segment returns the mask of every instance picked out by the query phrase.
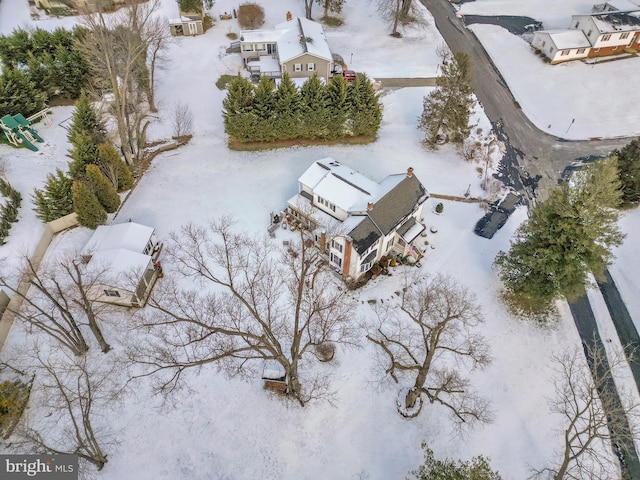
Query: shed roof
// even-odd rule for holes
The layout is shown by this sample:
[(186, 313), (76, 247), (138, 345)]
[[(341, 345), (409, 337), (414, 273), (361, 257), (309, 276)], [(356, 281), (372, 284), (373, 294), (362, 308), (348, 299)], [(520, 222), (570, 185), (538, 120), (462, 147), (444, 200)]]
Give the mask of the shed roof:
[(110, 282), (112, 282), (113, 286), (128, 290), (133, 289), (129, 275), (135, 274), (139, 275), (147, 269), (152, 260), (151, 256), (121, 248), (101, 250), (94, 254), (89, 264), (89, 268), (105, 269), (108, 273)]
[(83, 254), (89, 254), (103, 250), (119, 248), (127, 249), (135, 252), (142, 253), (154, 232), (154, 228), (133, 222), (119, 224), (98, 226), (93, 235), (83, 249)]

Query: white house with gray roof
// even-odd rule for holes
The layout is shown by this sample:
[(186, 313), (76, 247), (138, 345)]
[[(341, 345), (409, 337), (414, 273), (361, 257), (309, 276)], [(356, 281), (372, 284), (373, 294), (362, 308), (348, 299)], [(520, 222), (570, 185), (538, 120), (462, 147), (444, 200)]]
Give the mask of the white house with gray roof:
[(417, 239), (426, 228), (422, 219), (423, 207), (430, 194), (409, 168), (406, 173), (389, 175), (380, 182), (376, 182), (330, 158), (326, 158), (315, 162), (298, 180), (298, 193), (288, 201), (287, 213), (291, 222), (298, 224), (312, 232), (317, 246), (344, 278), (355, 279), (369, 270), (381, 257), (398, 254), (420, 256)]
[(291, 78), (307, 78), (316, 75), (328, 82), (333, 68), (332, 54), (328, 45), (322, 25), (307, 19), (294, 16), (292, 19), (276, 25), (274, 29), (268, 30), (246, 30), (240, 32), (240, 52), (246, 66), (251, 72), (276, 78), (287, 72)]

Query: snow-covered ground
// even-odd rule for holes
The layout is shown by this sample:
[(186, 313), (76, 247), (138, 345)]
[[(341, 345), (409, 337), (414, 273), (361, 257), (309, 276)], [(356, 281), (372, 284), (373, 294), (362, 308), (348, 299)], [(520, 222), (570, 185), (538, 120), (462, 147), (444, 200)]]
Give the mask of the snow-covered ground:
[[(228, 380), (210, 367), (190, 377), (191, 391), (179, 392), (166, 404), (150, 394), (147, 382), (137, 382), (118, 410), (105, 415), (119, 437), (119, 446), (109, 451), (109, 462), (98, 478), (112, 480), (246, 478), (285, 479), (399, 479), (421, 462), (420, 442), (426, 440), (438, 455), (465, 459), (478, 454), (486, 455), (506, 479), (520, 480), (528, 476), (528, 466), (546, 466), (561, 444), (555, 430), (558, 419), (548, 414), (546, 400), (551, 394), (550, 356), (580, 343), (567, 309), (561, 306), (561, 320), (546, 330), (510, 317), (497, 299), (498, 280), (490, 267), (497, 251), (507, 248), (513, 231), (527, 214), (519, 209), (491, 241), (473, 235), (474, 224), (484, 213), (478, 205), (446, 202), (444, 216), (428, 216), (427, 221), (439, 230), (429, 240), (436, 245), (423, 263), (422, 273), (446, 272), (477, 293), (487, 321), (481, 330), (490, 344), (495, 362), (486, 370), (471, 375), (475, 388), (492, 400), (495, 422), (472, 431), (464, 438), (454, 436), (445, 412), (430, 404), (416, 420), (402, 419), (395, 410), (396, 385), (374, 383), (372, 347), (339, 353), (332, 387), (337, 393), (335, 408), (326, 403), (294, 408), (266, 395), (259, 380)], [(160, 121), (151, 130), (152, 137), (167, 137), (171, 132), (169, 111), (177, 101), (190, 105), (195, 117), (195, 137), (187, 147), (157, 157), (114, 221), (129, 220), (155, 226), (161, 240), (187, 222), (201, 223), (222, 215), (234, 215), (243, 230), (265, 234), (270, 212), (280, 210), (296, 191), (296, 179), (314, 161), (328, 155), (376, 180), (411, 166), (429, 191), (442, 194), (483, 196), (476, 165), (463, 162), (449, 146), (436, 153), (424, 150), (416, 126), (426, 88), (403, 89), (385, 94), (383, 122), (378, 141), (370, 145), (294, 148), (257, 152), (228, 151), (219, 108), (224, 95), (213, 83), (222, 74), (236, 73), (241, 66), (238, 56), (222, 54), (228, 31), (239, 31), (235, 21), (218, 21), (214, 28), (201, 37), (176, 39), (169, 52), (173, 63), (159, 74)], [(439, 60), (434, 52), (442, 40), (433, 26), (407, 32), (402, 40), (392, 39), (373, 8), (352, 0), (345, 5), (345, 27), (326, 30), (330, 45), (355, 69), (377, 76), (433, 76)], [(20, 249), (32, 249), (42, 230), (30, 207), (29, 196), (33, 187), (41, 185), (47, 173), (65, 165), (66, 131), (57, 124), (70, 116), (70, 108), (55, 108), (54, 127), (38, 127), (46, 142), (38, 153), (0, 146), (0, 154), (8, 164), (8, 179), (24, 196), (19, 222), (12, 229), (8, 244), (0, 248), (5, 265), (11, 265)], [(537, 8), (551, 18), (569, 18), (574, 8), (585, 10), (585, 2), (476, 1), (463, 8), (497, 8), (504, 14), (529, 14)], [(621, 224), (629, 236), (612, 271), (615, 277), (624, 274), (623, 296), (639, 298), (632, 260), (640, 218), (635, 211), (626, 215)], [(10, 32), (16, 25), (34, 25), (54, 29), (61, 20), (30, 21), (26, 0), (0, 1), (0, 32)], [(371, 315), (367, 299), (388, 299), (398, 287), (400, 274), (378, 280), (360, 290), (363, 319)], [(606, 131), (605, 118), (619, 110), (611, 103), (623, 90), (616, 87), (591, 98), (593, 128)], [(276, 3), (264, 2), (267, 27), (283, 20), (287, 10), (302, 16), (302, 1), (282, 0)], [(58, 235), (50, 251), (83, 245), (90, 233), (84, 228)], [(559, 84), (557, 92), (574, 110), (586, 100), (568, 84)], [(536, 83), (524, 85), (520, 102), (526, 112), (539, 101)], [(20, 330), (14, 329), (2, 354), (8, 355), (23, 342)], [(230, 0), (218, 0), (212, 11), (214, 17), (238, 5)], [(565, 112), (555, 110), (553, 98), (548, 100), (546, 115), (559, 123)], [(163, 0), (162, 9), (166, 17), (176, 17), (175, 2)], [(473, 118), (486, 133), (488, 120), (480, 112)], [(107, 326), (113, 342), (123, 326)], [(640, 132), (640, 115), (626, 121)], [(640, 302), (630, 306), (633, 315), (640, 315)], [(517, 60), (503, 68), (522, 68)], [(612, 62), (614, 70), (625, 62)], [(583, 79), (574, 76), (573, 86)]]

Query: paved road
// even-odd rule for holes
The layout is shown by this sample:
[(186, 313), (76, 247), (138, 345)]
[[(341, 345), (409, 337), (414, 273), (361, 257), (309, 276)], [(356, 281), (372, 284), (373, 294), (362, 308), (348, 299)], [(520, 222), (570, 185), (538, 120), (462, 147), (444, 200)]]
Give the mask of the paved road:
[(605, 276), (606, 280), (598, 283), (599, 288), (602, 294), (617, 332), (620, 341), (623, 346), (626, 355), (639, 392), (640, 394), (640, 337), (631, 317), (624, 303), (612, 277), (609, 271), (605, 269)]
[[(630, 427), (626, 420), (619, 425), (619, 430), (611, 431), (613, 445), (620, 462), (623, 480), (635, 480), (640, 479), (640, 462), (633, 441), (625, 441), (624, 438), (629, 438)], [(569, 302), (570, 309), (580, 336), (584, 345), (604, 350), (604, 346), (598, 331), (596, 320), (586, 295), (573, 302)], [(605, 388), (606, 392), (599, 392), (600, 396), (604, 393), (611, 395), (612, 400), (618, 404), (616, 408), (621, 408), (621, 403), (613, 379), (609, 373)], [(585, 355), (590, 368), (594, 370), (593, 360), (585, 347)], [(604, 375), (609, 369), (608, 363), (605, 357), (602, 370), (597, 374)]]
[(626, 139), (574, 141), (565, 141), (541, 131), (530, 122), (520, 109), (503, 79), (493, 64), (483, 47), (472, 32), (464, 27), (462, 20), (456, 17), (454, 8), (448, 0), (421, 0), (433, 16), (436, 26), (452, 51), (461, 51), (469, 54), (473, 64), (473, 73), (472, 86), (486, 113), (496, 129), (501, 139), (508, 142), (508, 150), (500, 170), (507, 183), (522, 191), (529, 201), (535, 201), (536, 196), (541, 200), (545, 198), (549, 189), (556, 185), (561, 173), (567, 165), (578, 158), (596, 155), (605, 155), (626, 143)]

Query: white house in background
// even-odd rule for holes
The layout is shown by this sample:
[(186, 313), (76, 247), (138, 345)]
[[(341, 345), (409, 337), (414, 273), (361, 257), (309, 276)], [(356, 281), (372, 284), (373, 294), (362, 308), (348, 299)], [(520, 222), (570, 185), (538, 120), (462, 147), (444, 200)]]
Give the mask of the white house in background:
[(96, 301), (110, 303), (118, 305), (139, 307), (144, 305), (150, 293), (159, 272), (159, 269), (152, 256), (160, 247), (153, 228), (132, 222), (98, 227), (80, 254), (89, 269), (93, 268), (104, 272), (105, 283), (93, 285), (90, 290), (91, 297)]
[(545, 55), (554, 64), (566, 61), (587, 58), (591, 45), (583, 31), (572, 29), (560, 29), (558, 30), (543, 30), (534, 32), (533, 39), (531, 45)]
[(328, 82), (333, 68), (332, 54), (328, 45), (322, 25), (304, 18), (294, 17), (268, 30), (246, 30), (240, 32), (240, 52), (246, 67), (250, 71), (265, 76), (279, 78), (285, 71), (292, 78), (309, 78), (315, 74)]
[(366, 272), (382, 257), (398, 254), (421, 256), (416, 240), (426, 228), (422, 219), (423, 206), (430, 195), (409, 167), (406, 173), (390, 175), (378, 183), (330, 158), (326, 158), (315, 162), (298, 180), (298, 194), (288, 201), (287, 212), (290, 221), (310, 230), (318, 248), (345, 279), (354, 279)]
[(640, 0), (610, 0), (602, 4), (597, 4), (593, 6), (592, 11), (594, 13), (617, 11), (632, 11), (640, 9)]

